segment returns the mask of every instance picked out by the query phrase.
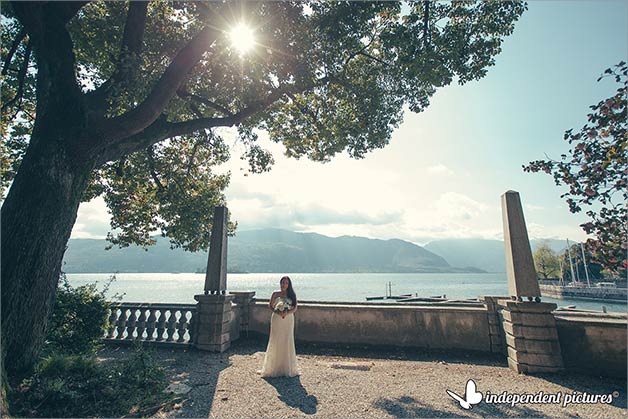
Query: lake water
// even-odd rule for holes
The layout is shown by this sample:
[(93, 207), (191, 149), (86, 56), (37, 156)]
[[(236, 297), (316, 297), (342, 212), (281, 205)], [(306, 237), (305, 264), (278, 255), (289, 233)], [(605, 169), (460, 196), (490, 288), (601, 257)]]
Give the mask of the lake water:
[[(382, 274), (378, 273), (316, 273), (312, 274), (294, 273), (289, 275), (299, 300), (318, 300), (364, 302), (366, 297), (386, 295), (389, 282), (392, 282), (392, 294), (409, 294), (423, 296), (445, 295), (451, 299), (476, 298), (483, 295), (494, 296), (508, 296), (506, 273), (484, 274), (405, 273), (401, 274), (391, 273)], [(111, 284), (107, 296), (110, 297), (117, 293), (124, 294), (122, 301), (133, 302), (186, 303), (195, 304), (194, 295), (203, 293), (205, 274), (187, 273), (119, 273)], [(269, 298), (273, 291), (279, 289), (279, 279), (285, 274), (261, 273), (227, 274), (227, 291), (256, 291), (257, 298)], [(610, 311), (627, 313), (627, 305), (575, 300), (559, 300), (543, 297), (543, 301), (554, 302), (559, 306), (574, 305), (583, 309), (601, 310), (603, 304)], [(66, 274), (70, 284), (76, 286), (96, 282), (100, 290), (111, 274), (82, 274)]]

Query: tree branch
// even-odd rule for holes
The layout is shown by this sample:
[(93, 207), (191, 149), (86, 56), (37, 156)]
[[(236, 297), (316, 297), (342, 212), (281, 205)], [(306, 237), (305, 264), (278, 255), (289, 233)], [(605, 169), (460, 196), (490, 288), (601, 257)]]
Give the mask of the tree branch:
[(269, 95), (264, 99), (251, 103), (247, 107), (232, 115), (220, 118), (201, 118), (194, 120), (174, 123), (170, 124), (170, 136), (167, 138), (188, 134), (203, 129), (207, 129), (220, 126), (232, 126), (240, 123), (247, 118), (265, 109), (285, 95), (303, 93), (315, 87), (323, 85), (333, 80), (333, 76), (329, 76), (319, 79), (314, 83), (310, 83), (303, 85), (290, 85), (279, 88)]
[(44, 36), (51, 26), (59, 25), (64, 26), (77, 14), (80, 9), (90, 2), (90, 0), (82, 0), (80, 1), (58, 1), (44, 2), (12, 1), (11, 3), (13, 10), (21, 23), (29, 35), (36, 37)]
[(177, 90), (177, 95), (181, 98), (189, 98), (199, 103), (201, 103), (216, 110), (220, 112), (226, 116), (230, 116), (234, 114), (226, 108), (214, 102), (202, 97), (189, 92), (184, 88), (186, 87), (182, 87)]
[(151, 176), (157, 187), (159, 191), (159, 192), (163, 192), (164, 188), (156, 173), (154, 156), (153, 151), (152, 145), (146, 148), (146, 153), (148, 158), (148, 162), (151, 173)]
[(186, 177), (189, 177), (190, 172), (193, 165), (194, 160), (196, 156), (197, 151), (200, 144), (203, 140), (200, 139), (195, 142), (191, 153), (190, 154), (188, 164), (186, 171)]
[(96, 89), (88, 94), (88, 98), (91, 108), (97, 112), (104, 113), (104, 108), (107, 96), (109, 91), (112, 86), (119, 83), (126, 77), (133, 77), (133, 72), (137, 71), (137, 63), (130, 68), (121, 64), (128, 58), (137, 59), (141, 54), (147, 14), (148, 1), (130, 1), (126, 19), (120, 53), (116, 69), (109, 79), (102, 84)]
[(324, 128), (320, 124), (318, 120), (318, 109), (316, 114), (306, 105), (308, 104), (302, 105), (297, 103), (296, 96), (291, 94), (287, 94), (293, 101), (302, 114), (310, 117), (312, 124), (316, 126), (319, 132), (323, 132)]
[(430, 36), (429, 35), (429, 10), (430, 2), (431, 1), (427, 0), (423, 2), (424, 9), (423, 22), (423, 39), (424, 49), (428, 49), (429, 45)]
[(87, 2), (83, 1), (71, 2), (43, 2), (13, 1), (11, 5), (18, 19), (29, 35), (29, 42), (32, 46), (38, 67), (38, 79), (44, 78), (46, 82), (38, 85), (37, 94), (37, 108), (60, 102), (62, 96), (65, 104), (69, 100), (80, 108), (84, 106), (82, 91), (76, 79), (75, 68), (76, 61), (71, 37), (65, 25)]
[[(28, 67), (28, 63), (30, 59), (31, 51), (31, 44), (32, 43), (28, 42), (26, 48), (24, 59), (20, 68), (18, 76), (19, 82), (18, 89), (15, 96), (9, 101), (3, 104), (1, 110), (3, 112), (11, 106), (18, 100), (21, 102), (23, 95), (23, 91)], [(14, 119), (19, 111), (18, 109), (15, 114)]]
[(84, 0), (80, 1), (54, 1), (49, 3), (48, 7), (55, 7), (58, 11), (58, 13), (64, 24), (68, 23), (79, 11), (82, 8), (86, 5), (92, 1), (90, 0)]
[(94, 137), (99, 138), (104, 138), (106, 142), (110, 144), (138, 133), (151, 125), (161, 114), (180, 85), (186, 78), (190, 70), (198, 63), (204, 52), (210, 48), (217, 35), (217, 29), (207, 27), (200, 32), (185, 46), (178, 53), (144, 101), (134, 109), (118, 117), (94, 123)]
[(7, 75), (8, 73), (10, 63), (19, 45), (22, 41), (26, 35), (26, 31), (23, 26), (20, 31), (17, 35), (13, 42), (10, 50), (4, 62), (2, 71), (1, 75)]
[(391, 66), (391, 64), (383, 60), (373, 56), (363, 51), (361, 51), (357, 54), (362, 55), (375, 61), (385, 65), (387, 66)]
[(202, 118), (181, 122), (172, 123), (167, 121), (166, 115), (162, 115), (153, 123), (140, 132), (128, 138), (102, 145), (100, 150), (93, 150), (98, 156), (97, 167), (109, 161), (114, 161), (119, 159), (123, 156), (127, 155), (169, 138), (193, 133), (200, 130), (221, 127), (232, 126), (240, 123), (245, 119), (265, 109), (285, 95), (302, 93), (335, 80), (334, 76), (327, 76), (306, 85), (290, 85), (277, 89), (265, 98), (252, 104), (231, 116), (218, 118)]
[(139, 55), (141, 53), (145, 28), (148, 3), (148, 1), (130, 1), (123, 35), (122, 48)]

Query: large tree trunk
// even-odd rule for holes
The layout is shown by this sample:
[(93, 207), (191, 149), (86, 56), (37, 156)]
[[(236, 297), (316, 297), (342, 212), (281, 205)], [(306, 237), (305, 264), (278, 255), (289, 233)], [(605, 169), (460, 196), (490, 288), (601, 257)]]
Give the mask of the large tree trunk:
[(27, 150), (1, 210), (1, 272), (2, 276), (1, 313), (3, 364), (11, 384), (16, 384), (32, 367), (44, 341), (47, 325), (53, 306), (63, 257), (76, 217), (82, 194), (88, 184), (94, 164), (86, 151), (87, 135), (87, 111), (84, 98), (75, 76), (73, 45), (64, 25), (83, 3), (66, 2), (53, 3), (17, 2), (12, 4), (14, 10), (27, 29), (33, 43), (37, 64), (37, 101), (36, 120)]
[[(30, 145), (1, 210), (2, 235), (1, 247), (2, 291), (1, 297), (2, 331), (2, 343), (5, 356), (4, 364), (10, 379), (14, 384), (28, 372), (43, 344), (47, 323), (53, 307), (63, 256), (76, 218), (81, 196), (88, 183), (93, 165), (88, 160), (69, 151), (64, 140), (57, 135), (61, 132), (77, 134), (73, 127), (45, 126), (39, 125), (33, 134)], [(63, 122), (52, 118), (52, 124)]]

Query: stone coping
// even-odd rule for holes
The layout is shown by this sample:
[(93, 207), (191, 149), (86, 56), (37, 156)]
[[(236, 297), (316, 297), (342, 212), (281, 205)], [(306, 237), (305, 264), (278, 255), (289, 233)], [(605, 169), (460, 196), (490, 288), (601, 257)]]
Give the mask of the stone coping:
[(136, 302), (109, 302), (113, 307), (120, 308), (133, 308), (131, 307), (140, 308), (145, 308), (166, 309), (170, 308), (183, 309), (196, 309), (196, 303), (184, 304), (186, 303), (158, 303)]
[(566, 316), (561, 313), (554, 313), (557, 322), (562, 323), (574, 322), (585, 323), (591, 325), (615, 325), (621, 327), (626, 327), (628, 324), (628, 320), (625, 315), (616, 317), (610, 316), (597, 316), (596, 313), (568, 313)]
[[(486, 311), (486, 307), (484, 303), (480, 302), (476, 303), (416, 303), (387, 303), (365, 302), (349, 302), (327, 301), (303, 301), (299, 300), (298, 304), (304, 306), (315, 307), (330, 306), (336, 308), (365, 308), (369, 309), (380, 308), (394, 309), (407, 308), (437, 310), (449, 310), (453, 309), (460, 310)], [(254, 304), (259, 305), (267, 305), (270, 299), (256, 299)]]

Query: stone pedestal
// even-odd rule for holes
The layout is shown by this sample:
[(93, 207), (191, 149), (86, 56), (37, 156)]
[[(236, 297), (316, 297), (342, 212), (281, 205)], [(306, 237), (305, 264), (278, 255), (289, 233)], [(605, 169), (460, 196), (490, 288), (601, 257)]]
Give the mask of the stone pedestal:
[(194, 295), (197, 302), (197, 315), (195, 319), (195, 332), (194, 344), (196, 348), (203, 350), (215, 352), (223, 352), (230, 347), (230, 324), (232, 313), (231, 305), (234, 297), (230, 295), (211, 294), (209, 295)]
[(234, 302), (240, 309), (240, 326), (239, 324), (240, 333), (245, 332), (248, 337), (249, 320), (250, 306), (254, 303), (255, 299), (255, 291), (237, 291), (228, 293), (234, 297)]
[(557, 372), (563, 369), (563, 361), (558, 336), (555, 318), (551, 312), (556, 308), (556, 304), (552, 303), (530, 302), (522, 302), (507, 300), (500, 300), (499, 303), (508, 357), (508, 363), (510, 368), (520, 373), (546, 373)]
[(502, 321), (498, 312), (500, 308), (498, 301), (510, 298), (506, 296), (480, 296), (478, 299), (486, 304), (489, 327), (490, 348), (492, 353), (505, 353), (506, 351), (505, 346), (504, 348), (505, 342), (504, 333), (502, 327)]

